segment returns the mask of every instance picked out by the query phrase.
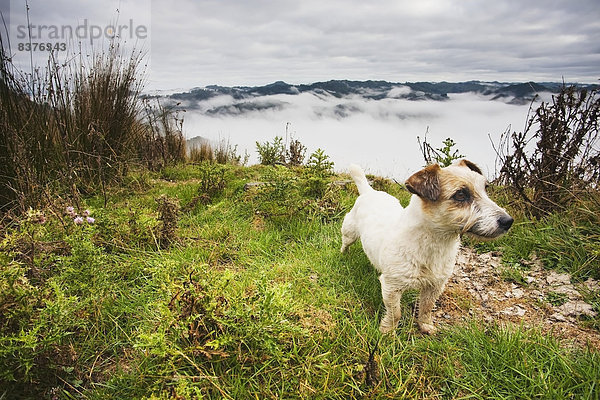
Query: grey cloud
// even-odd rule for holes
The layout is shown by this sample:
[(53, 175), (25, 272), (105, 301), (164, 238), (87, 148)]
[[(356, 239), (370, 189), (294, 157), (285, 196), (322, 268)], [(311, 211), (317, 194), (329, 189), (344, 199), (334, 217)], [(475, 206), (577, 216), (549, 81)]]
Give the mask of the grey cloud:
[(135, 15), (135, 10), (148, 11), (151, 2), (152, 41), (150, 48), (152, 67), (151, 85), (164, 88), (197, 86), (215, 83), (227, 85), (263, 84), (278, 80), (300, 83), (330, 79), (439, 80), (489, 79), (506, 80), (559, 80), (564, 76), (571, 80), (594, 81), (599, 77), (597, 65), (600, 52), (597, 39), (600, 35), (600, 2), (595, 0), (559, 1), (450, 1), (434, 0), (406, 1), (388, 0), (376, 2), (307, 0), (303, 1), (208, 1), (174, 0), (167, 2), (147, 0), (96, 2), (78, 2), (67, 0), (49, 2), (32, 0), (32, 15), (36, 18), (46, 15), (61, 21), (115, 12), (119, 6), (124, 10), (119, 17), (128, 19), (127, 13)]

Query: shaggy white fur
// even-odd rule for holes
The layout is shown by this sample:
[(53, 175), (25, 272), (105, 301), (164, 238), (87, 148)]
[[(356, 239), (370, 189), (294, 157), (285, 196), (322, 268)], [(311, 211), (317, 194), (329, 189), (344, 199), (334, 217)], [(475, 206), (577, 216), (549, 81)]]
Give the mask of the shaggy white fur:
[(395, 330), (401, 315), (400, 299), (403, 291), (409, 288), (420, 289), (418, 324), (421, 331), (430, 334), (435, 332), (431, 312), (453, 270), (460, 243), (460, 235), (466, 233), (483, 238), (495, 238), (506, 232), (514, 220), (501, 208), (489, 199), (485, 191), (486, 181), (478, 167), (466, 160), (462, 160), (448, 167), (430, 166), (416, 173), (407, 180), (406, 185), (413, 195), (408, 206), (404, 209), (396, 198), (384, 192), (374, 190), (369, 184), (362, 169), (355, 165), (350, 166), (349, 171), (358, 189), (359, 195), (352, 210), (345, 216), (342, 227), (342, 243), (341, 252), (345, 252), (349, 245), (360, 239), (364, 251), (373, 265), (380, 273), (381, 290), (386, 312), (380, 323), (380, 330), (385, 333)]

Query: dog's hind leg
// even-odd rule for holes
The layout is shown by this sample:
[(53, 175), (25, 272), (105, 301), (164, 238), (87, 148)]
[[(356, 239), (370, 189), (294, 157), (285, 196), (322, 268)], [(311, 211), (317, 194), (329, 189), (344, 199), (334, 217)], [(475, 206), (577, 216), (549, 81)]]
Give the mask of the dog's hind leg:
[(342, 241), (341, 252), (344, 253), (350, 245), (354, 243), (359, 237), (357, 230), (354, 223), (352, 214), (348, 213), (345, 217), (342, 226), (341, 230), (342, 234)]
[(402, 290), (394, 285), (390, 285), (390, 282), (386, 282), (386, 277), (382, 274), (379, 278), (381, 285), (382, 296), (386, 312), (380, 323), (380, 331), (385, 334), (385, 333), (394, 332), (401, 317), (401, 302)]
[(432, 311), (436, 301), (442, 292), (444, 287), (444, 283), (437, 285), (429, 285), (422, 288), (420, 294), (418, 309), (419, 313), (417, 321), (420, 331), (426, 334), (433, 334), (437, 331), (433, 324), (432, 315)]

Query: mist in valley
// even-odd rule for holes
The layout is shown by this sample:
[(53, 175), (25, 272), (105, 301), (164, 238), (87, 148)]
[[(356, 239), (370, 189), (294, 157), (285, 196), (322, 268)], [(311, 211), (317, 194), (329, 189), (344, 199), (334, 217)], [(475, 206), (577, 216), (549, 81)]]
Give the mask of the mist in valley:
[(423, 166), (424, 162), (416, 137), (425, 138), (434, 148), (440, 148), (445, 138), (452, 138), (461, 154), (479, 165), (490, 178), (494, 177), (496, 153), (491, 143), (498, 144), (502, 133), (508, 129), (520, 131), (524, 127), (531, 103), (511, 104), (509, 99), (493, 100), (486, 96), (473, 93), (451, 94), (446, 101), (424, 100), (409, 100), (395, 97), (403, 94), (404, 88), (398, 86), (382, 99), (372, 99), (357, 95), (338, 97), (325, 93), (280, 94), (239, 100), (225, 95), (198, 102), (186, 108), (184, 130), (186, 138), (201, 136), (215, 142), (223, 140), (238, 146), (238, 154), (249, 153), (249, 164), (259, 163), (255, 142), (273, 141), (274, 136), (280, 136), (289, 142), (292, 137), (299, 140), (308, 148), (307, 156), (319, 147), (335, 162), (335, 171), (344, 171), (350, 163), (357, 163), (370, 173), (402, 180)]

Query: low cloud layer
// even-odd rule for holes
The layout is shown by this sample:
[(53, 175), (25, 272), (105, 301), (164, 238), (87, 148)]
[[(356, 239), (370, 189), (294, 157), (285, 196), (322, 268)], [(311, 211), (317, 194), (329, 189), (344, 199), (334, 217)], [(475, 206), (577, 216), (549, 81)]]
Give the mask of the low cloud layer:
[[(250, 163), (258, 163), (255, 142), (271, 141), (275, 136), (292, 136), (306, 145), (310, 152), (322, 148), (334, 160), (337, 170), (343, 170), (351, 163), (358, 163), (373, 173), (403, 179), (423, 165), (423, 161), (416, 138), (427, 134), (428, 141), (435, 147), (440, 147), (443, 140), (449, 137), (456, 141), (457, 147), (464, 156), (481, 165), (489, 176), (494, 175), (495, 154), (490, 140), (498, 143), (501, 134), (511, 125), (513, 130), (521, 130), (524, 126), (529, 106), (508, 104), (501, 101), (492, 101), (488, 97), (472, 94), (451, 95), (448, 101), (414, 101), (393, 99), (371, 100), (358, 96), (338, 98), (325, 94), (303, 93), (299, 95), (283, 95), (265, 96), (255, 99), (236, 100), (227, 96), (221, 96), (202, 102), (198, 109), (186, 111), (184, 128), (187, 137), (202, 136), (214, 141), (227, 140), (232, 144), (238, 144), (240, 152), (246, 151), (251, 155)], [(257, 102), (266, 106), (240, 112), (207, 113), (208, 109), (237, 110), (232, 106), (244, 102)]]

